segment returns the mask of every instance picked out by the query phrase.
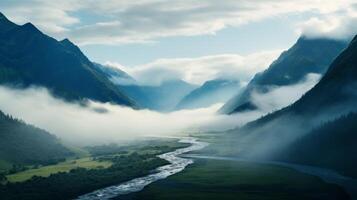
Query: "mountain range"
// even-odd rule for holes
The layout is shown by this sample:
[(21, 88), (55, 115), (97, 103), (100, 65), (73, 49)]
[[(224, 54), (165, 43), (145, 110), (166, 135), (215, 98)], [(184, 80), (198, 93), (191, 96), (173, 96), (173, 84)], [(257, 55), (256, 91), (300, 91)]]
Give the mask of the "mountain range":
[(241, 86), (241, 84), (239, 81), (235, 80), (216, 79), (214, 80), (206, 81), (203, 85), (196, 89), (192, 91), (187, 95), (177, 104), (176, 109), (180, 110), (181, 109), (190, 109), (207, 107), (217, 103), (223, 103), (230, 99)]
[(290, 49), (282, 53), (277, 60), (272, 63), (269, 68), (262, 72), (255, 75), (255, 76), (244, 89), (231, 99), (220, 109), (220, 113), (229, 114), (251, 110), (256, 110), (258, 107), (251, 100), (253, 93), (263, 94), (269, 92), (270, 88), (292, 85), (302, 81), (307, 75), (311, 73), (324, 74), (331, 63), (342, 50), (347, 46), (347, 42), (338, 40), (321, 38), (314, 38), (312, 39), (302, 36), (298, 40)]
[(165, 112), (174, 110), (179, 101), (185, 96), (197, 87), (197, 86), (186, 82), (181, 80), (171, 80), (169, 81), (165, 81), (160, 84), (156, 86), (142, 85), (122, 85), (120, 86), (127, 95), (132, 98), (136, 100), (141, 107), (159, 111), (163, 111)]
[[(354, 115), (346, 119), (338, 120), (332, 125), (327, 125), (320, 128), (321, 124), (332, 121), (357, 110), (357, 35), (347, 47), (332, 63), (318, 84), (297, 101), (291, 105), (247, 124), (240, 128), (229, 131), (230, 135), (236, 139), (236, 145), (242, 145), (242, 149), (238, 154), (256, 158), (273, 159), (279, 158), (287, 160), (298, 161), (311, 164), (310, 156), (314, 155), (317, 160), (313, 163), (318, 164), (320, 157), (322, 166), (330, 166), (341, 171), (341, 164), (336, 163), (346, 159), (351, 159), (353, 153), (357, 151), (356, 147), (349, 142), (355, 137), (346, 135), (355, 134), (355, 129), (351, 124), (356, 123)], [(350, 169), (355, 167), (355, 162), (344, 162), (344, 169)], [(310, 155), (306, 149), (313, 149)], [(342, 152), (346, 153), (344, 158)], [(329, 155), (332, 151), (335, 154)], [(327, 145), (331, 149), (328, 151)], [(338, 131), (337, 127), (342, 128)]]
[(197, 86), (178, 79), (176, 80), (172, 80), (164, 81), (158, 85), (145, 85), (139, 84), (137, 80), (122, 70), (118, 68), (105, 65), (95, 64), (101, 71), (114, 84), (129, 97), (135, 100), (136, 103), (142, 108), (159, 111), (163, 111), (165, 112), (174, 110), (179, 101), (197, 87)]
[(94, 65), (80, 50), (80, 49), (67, 39), (59, 41), (46, 35), (36, 28), (33, 24), (29, 23), (22, 25), (18, 25), (8, 20), (4, 15), (0, 13), (0, 84), (5, 84), (14, 87), (19, 87), (24, 88), (32, 86), (37, 86), (46, 87), (54, 95), (62, 98), (66, 100), (82, 100), (89, 99), (102, 102), (110, 102), (122, 105), (135, 107), (135, 102), (126, 96), (105, 76), (97, 71)]

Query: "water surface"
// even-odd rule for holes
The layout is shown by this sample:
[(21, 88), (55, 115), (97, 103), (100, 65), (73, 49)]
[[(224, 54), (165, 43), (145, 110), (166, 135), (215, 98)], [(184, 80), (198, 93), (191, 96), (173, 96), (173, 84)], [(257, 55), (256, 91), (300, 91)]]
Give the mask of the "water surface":
[(182, 138), (178, 141), (181, 143), (187, 143), (191, 144), (191, 146), (184, 148), (177, 149), (174, 151), (162, 154), (158, 156), (158, 157), (168, 161), (170, 164), (157, 168), (154, 173), (143, 177), (133, 179), (129, 181), (120, 184), (97, 190), (93, 192), (78, 197), (78, 200), (91, 200), (102, 199), (100, 200), (110, 199), (118, 196), (140, 191), (146, 186), (156, 181), (167, 178), (169, 176), (180, 172), (186, 168), (186, 167), (194, 162), (194, 160), (190, 158), (183, 158), (178, 156), (186, 153), (202, 149), (208, 145), (208, 143), (198, 141), (196, 138), (186, 137), (188, 138)]

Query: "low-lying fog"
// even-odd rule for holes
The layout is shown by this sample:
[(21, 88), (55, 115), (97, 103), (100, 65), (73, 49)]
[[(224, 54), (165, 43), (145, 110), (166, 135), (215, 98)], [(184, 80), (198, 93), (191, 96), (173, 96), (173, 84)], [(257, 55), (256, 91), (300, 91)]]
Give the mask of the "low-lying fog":
[(223, 104), (216, 104), (206, 108), (190, 110), (182, 110), (169, 113), (163, 113), (147, 110), (134, 110), (130, 108), (107, 103), (89, 102), (87, 107), (76, 103), (70, 103), (54, 98), (45, 88), (34, 87), (22, 90), (0, 86), (0, 110), (15, 117), (23, 120), (27, 123), (35, 125), (48, 131), (56, 135), (63, 140), (70, 143), (82, 145), (116, 142), (147, 136), (163, 136), (183, 134), (200, 131), (216, 131), (230, 129), (241, 125), (247, 122), (255, 119), (271, 111), (287, 105), (298, 99), (300, 96), (317, 83), (318, 79), (310, 77), (305, 81), (293, 86), (272, 89), (270, 92), (259, 97), (259, 94), (254, 96), (255, 101), (260, 99), (269, 104), (260, 103), (262, 109), (258, 111), (235, 115), (230, 116), (217, 114), (217, 111)]

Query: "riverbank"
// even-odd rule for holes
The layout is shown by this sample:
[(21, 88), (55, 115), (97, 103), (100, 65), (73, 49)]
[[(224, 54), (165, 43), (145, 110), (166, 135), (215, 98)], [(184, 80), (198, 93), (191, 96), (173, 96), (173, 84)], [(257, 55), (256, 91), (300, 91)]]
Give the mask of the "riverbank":
[(136, 141), (126, 145), (109, 145), (95, 146), (86, 148), (90, 156), (89, 161), (99, 163), (112, 163), (106, 168), (102, 167), (91, 169), (81, 168), (76, 167), (79, 163), (72, 162), (66, 163), (65, 167), (75, 167), (67, 171), (59, 172), (51, 170), (57, 172), (49, 175), (47, 174), (43, 177), (40, 176), (44, 170), (46, 173), (49, 167), (57, 168), (59, 166), (46, 166), (38, 168), (38, 170), (31, 174), (31, 178), (23, 181), (14, 183), (8, 182), (0, 185), (0, 195), (2, 200), (32, 199), (43, 200), (51, 199), (56, 200), (71, 199), (76, 198), (80, 195), (88, 193), (98, 189), (108, 187), (113, 185), (131, 180), (137, 177), (141, 177), (152, 173), (152, 171), (158, 167), (169, 164), (169, 162), (156, 156), (182, 148), (190, 146), (183, 143), (178, 143), (176, 139), (162, 139), (158, 138), (152, 139), (149, 138), (144, 141)]
[(208, 145), (207, 143), (198, 141), (197, 139), (187, 137), (179, 140), (180, 143), (184, 143), (191, 144), (191, 146), (184, 148), (177, 149), (174, 151), (158, 155), (158, 157), (165, 160), (169, 162), (170, 164), (160, 167), (155, 170), (155, 173), (128, 181), (120, 184), (101, 189), (78, 197), (79, 200), (110, 199), (116, 197), (120, 195), (124, 195), (142, 190), (146, 186), (156, 181), (167, 178), (167, 177), (182, 171), (189, 165), (193, 163), (192, 159), (178, 157), (182, 154), (202, 149)]

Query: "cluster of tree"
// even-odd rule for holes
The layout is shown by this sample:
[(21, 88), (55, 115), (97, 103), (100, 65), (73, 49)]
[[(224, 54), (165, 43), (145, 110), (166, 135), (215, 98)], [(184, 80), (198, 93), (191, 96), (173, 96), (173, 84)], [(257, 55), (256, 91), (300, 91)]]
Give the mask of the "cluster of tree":
[(116, 144), (110, 144), (106, 145), (92, 146), (86, 147), (86, 150), (88, 150), (92, 156), (100, 156), (117, 153), (122, 154), (127, 153), (127, 150), (125, 150), (125, 146), (120, 146)]
[(157, 140), (153, 140), (139, 141), (135, 143), (133, 143), (129, 145), (125, 145), (111, 144), (106, 145), (90, 146), (84, 148), (94, 157), (100, 156), (116, 154), (125, 154), (131, 151), (148, 152), (153, 151), (151, 152), (159, 153), (164, 151), (167, 152), (172, 151), (178, 148), (183, 148), (188, 146), (188, 144), (180, 143), (179, 143), (175, 140), (165, 140), (165, 145), (162, 145), (163, 141), (162, 141), (158, 139)]
[(6, 174), (0, 173), (0, 184), (7, 181), (7, 179), (5, 175)]
[(297, 140), (278, 155), (276, 159), (292, 162), (300, 163), (334, 169), (348, 176), (357, 177), (357, 173), (356, 169), (357, 163), (357, 145), (356, 147), (357, 136), (356, 132), (357, 128), (357, 113), (352, 113), (327, 123), (319, 127)]
[(15, 164), (14, 170), (17, 171), (25, 165), (44, 165), (53, 164), (62, 161), (67, 157), (73, 155), (73, 153), (63, 146), (56, 137), (43, 130), (27, 124), (6, 114), (0, 111), (0, 159)]
[(125, 156), (108, 156), (101, 159), (113, 162), (112, 166), (108, 168), (94, 169), (89, 170), (82, 168), (74, 169), (67, 173), (60, 173), (54, 174), (46, 178), (40, 177), (34, 177), (27, 181), (20, 183), (8, 183), (5, 185), (0, 185), (0, 195), (2, 200), (23, 199), (23, 200), (30, 199), (35, 199), (39, 200), (46, 199), (71, 199), (83, 194), (105, 187), (127, 181), (136, 177), (144, 176), (157, 167), (167, 164), (167, 162), (158, 158), (153, 154), (143, 154), (133, 153)]

